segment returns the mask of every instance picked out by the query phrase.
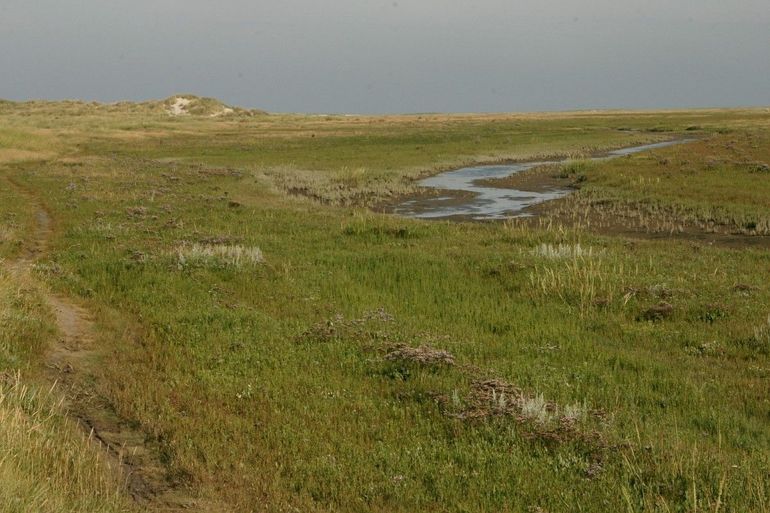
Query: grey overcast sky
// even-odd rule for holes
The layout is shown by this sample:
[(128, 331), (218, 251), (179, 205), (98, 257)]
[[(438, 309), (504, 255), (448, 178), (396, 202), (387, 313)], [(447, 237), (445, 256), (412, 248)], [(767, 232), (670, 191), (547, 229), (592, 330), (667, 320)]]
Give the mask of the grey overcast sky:
[(0, 99), (65, 98), (106, 101), (160, 98), (184, 92), (217, 97), (230, 104), (276, 111), (372, 113), (414, 112), (526, 111), (628, 107), (632, 108), (770, 105), (770, 0), (274, 0), (0, 0)]

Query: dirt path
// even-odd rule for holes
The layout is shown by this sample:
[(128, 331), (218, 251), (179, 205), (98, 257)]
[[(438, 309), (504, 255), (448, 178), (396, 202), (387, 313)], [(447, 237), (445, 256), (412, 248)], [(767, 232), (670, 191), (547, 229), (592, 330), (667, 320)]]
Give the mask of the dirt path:
[[(224, 511), (224, 509), (197, 499), (187, 486), (170, 478), (166, 468), (161, 462), (159, 447), (129, 420), (120, 418), (111, 406), (93, 387), (91, 377), (99, 362), (99, 336), (94, 324), (94, 316), (83, 306), (67, 296), (50, 292), (43, 283), (39, 287), (47, 305), (54, 314), (58, 335), (45, 354), (46, 378), (59, 384), (65, 395), (65, 403), (70, 414), (83, 428), (86, 435), (103, 449), (114, 464), (123, 473), (128, 493), (143, 509), (151, 511)], [(12, 272), (30, 274), (31, 267), (42, 257), (46, 255), (55, 229), (55, 223), (42, 202), (31, 192), (10, 178), (4, 180), (35, 206), (35, 227), (26, 240), (18, 259), (5, 263)]]

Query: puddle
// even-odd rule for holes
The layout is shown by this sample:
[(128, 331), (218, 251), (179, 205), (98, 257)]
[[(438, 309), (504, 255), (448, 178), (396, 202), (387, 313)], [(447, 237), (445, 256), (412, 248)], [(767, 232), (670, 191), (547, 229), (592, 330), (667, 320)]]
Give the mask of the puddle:
[[(419, 186), (441, 190), (443, 196), (424, 198), (410, 199), (394, 207), (392, 212), (403, 216), (427, 219), (459, 216), (476, 220), (491, 220), (530, 216), (531, 214), (523, 211), (536, 204), (560, 198), (572, 193), (573, 189), (558, 188), (540, 192), (526, 191), (485, 185), (478, 183), (485, 180), (503, 178), (545, 164), (559, 164), (571, 159), (549, 160), (503, 165), (489, 165), (469, 167), (443, 173), (418, 181)], [(657, 149), (693, 141), (695, 139), (681, 139), (620, 149), (609, 152), (602, 156), (589, 159), (595, 161), (616, 158), (648, 150)]]

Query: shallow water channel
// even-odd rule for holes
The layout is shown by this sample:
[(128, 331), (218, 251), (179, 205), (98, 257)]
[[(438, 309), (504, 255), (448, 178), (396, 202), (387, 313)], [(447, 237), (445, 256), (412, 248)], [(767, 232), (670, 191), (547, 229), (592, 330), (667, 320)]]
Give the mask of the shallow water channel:
[[(447, 193), (436, 197), (410, 199), (396, 206), (392, 212), (403, 216), (419, 218), (442, 218), (459, 216), (476, 220), (488, 220), (528, 216), (524, 210), (536, 204), (566, 196), (575, 189), (555, 189), (542, 192), (523, 191), (509, 188), (495, 187), (478, 184), (481, 180), (501, 178), (545, 164), (557, 164), (565, 162), (570, 159), (561, 159), (502, 165), (487, 165), (464, 168), (439, 174), (419, 181), (418, 185), (428, 188), (438, 189)], [(620, 149), (609, 152), (603, 156), (591, 158), (587, 160), (606, 160), (654, 149), (662, 148), (691, 141), (692, 139), (675, 140)]]

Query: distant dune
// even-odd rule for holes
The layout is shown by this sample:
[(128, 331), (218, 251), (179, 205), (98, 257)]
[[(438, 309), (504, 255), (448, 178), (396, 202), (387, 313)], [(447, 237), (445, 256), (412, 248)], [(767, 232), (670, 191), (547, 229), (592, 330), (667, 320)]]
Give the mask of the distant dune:
[(36, 100), (17, 102), (0, 99), (0, 112), (9, 110), (22, 109), (27, 113), (41, 114), (49, 112), (59, 115), (82, 115), (108, 113), (161, 114), (166, 114), (170, 116), (219, 117), (223, 116), (246, 117), (268, 114), (264, 111), (257, 109), (246, 109), (228, 105), (218, 99), (187, 94), (176, 94), (162, 100), (152, 100), (140, 102), (122, 101), (109, 103), (95, 102), (90, 102), (79, 100), (61, 100), (57, 101), (41, 100)]

